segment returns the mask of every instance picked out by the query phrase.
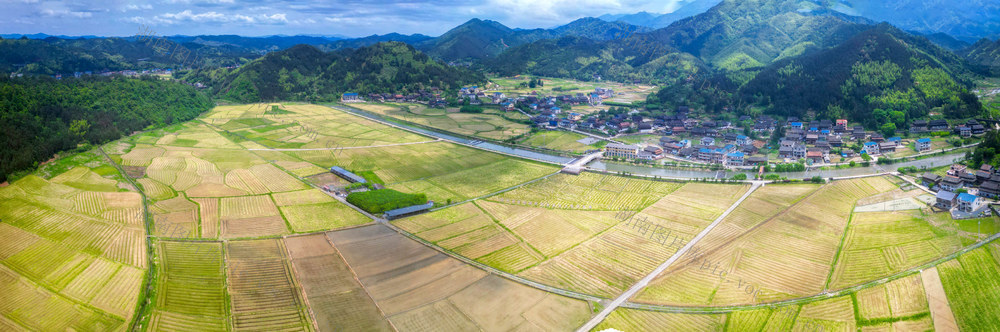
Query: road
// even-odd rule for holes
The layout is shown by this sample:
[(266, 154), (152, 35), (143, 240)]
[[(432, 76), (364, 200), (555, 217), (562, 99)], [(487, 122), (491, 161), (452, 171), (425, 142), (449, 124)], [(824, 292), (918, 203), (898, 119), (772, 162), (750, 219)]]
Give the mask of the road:
[(639, 291), (644, 288), (657, 276), (668, 268), (681, 257), (720, 223), (748, 197), (757, 189), (764, 185), (764, 182), (754, 181), (751, 187), (740, 199), (735, 202), (713, 222), (666, 261), (615, 299), (584, 325), (577, 329), (577, 332), (587, 332), (594, 328), (611, 313)]

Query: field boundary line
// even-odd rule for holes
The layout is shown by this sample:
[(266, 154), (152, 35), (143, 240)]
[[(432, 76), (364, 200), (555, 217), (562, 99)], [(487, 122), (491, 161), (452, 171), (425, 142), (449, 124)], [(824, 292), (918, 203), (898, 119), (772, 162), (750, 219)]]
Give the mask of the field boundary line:
[(596, 315), (575, 331), (579, 332), (587, 332), (594, 328), (608, 316), (608, 315), (641, 290), (645, 288), (650, 282), (669, 267), (716, 227), (733, 211), (755, 191), (765, 184), (761, 182), (754, 182), (750, 189), (745, 193), (715, 220), (691, 240), (682, 248), (676, 252), (665, 262), (660, 265), (645, 277), (641, 279), (610, 303)]

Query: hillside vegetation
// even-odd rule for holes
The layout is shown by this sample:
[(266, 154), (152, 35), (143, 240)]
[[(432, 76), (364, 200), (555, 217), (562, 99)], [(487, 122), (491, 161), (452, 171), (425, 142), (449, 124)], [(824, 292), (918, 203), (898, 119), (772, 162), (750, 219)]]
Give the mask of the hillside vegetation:
[(209, 98), (192, 87), (178, 83), (150, 78), (134, 79), (119, 77), (93, 77), (57, 80), (45, 77), (13, 79), (0, 76), (0, 134), (4, 143), (0, 153), (0, 182), (6, 181), (12, 173), (29, 169), (50, 158), (57, 152), (75, 148), (82, 143), (100, 144), (151, 126), (160, 126), (191, 120), (214, 105)]
[(484, 75), (462, 68), (450, 67), (433, 60), (428, 56), (401, 42), (385, 42), (366, 47), (329, 52), (324, 52), (310, 45), (298, 45), (283, 51), (273, 52), (238, 69), (197, 70), (187, 74), (184, 79), (208, 84), (216, 88), (216, 96), (240, 102), (283, 100), (326, 101), (338, 100), (344, 92), (373, 93), (408, 93), (435, 88), (446, 90), (455, 89), (463, 85), (486, 82)]

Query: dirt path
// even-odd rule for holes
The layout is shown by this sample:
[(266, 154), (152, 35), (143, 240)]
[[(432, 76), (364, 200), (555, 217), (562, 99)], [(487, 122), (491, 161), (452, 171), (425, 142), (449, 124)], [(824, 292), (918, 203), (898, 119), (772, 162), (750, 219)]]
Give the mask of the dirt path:
[(928, 269), (921, 271), (922, 280), (934, 325), (935, 331), (959, 331), (946, 294), (944, 290), (936, 266)]

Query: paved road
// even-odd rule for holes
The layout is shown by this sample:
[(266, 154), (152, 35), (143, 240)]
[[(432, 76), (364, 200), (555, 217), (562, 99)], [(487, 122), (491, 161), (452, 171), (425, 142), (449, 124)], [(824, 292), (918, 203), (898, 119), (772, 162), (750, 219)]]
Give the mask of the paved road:
[(765, 184), (764, 183), (755, 181), (752, 186), (740, 199), (735, 202), (713, 222), (666, 261), (641, 280), (636, 283), (625, 292), (615, 299), (589, 321), (576, 330), (579, 332), (587, 332), (594, 328), (612, 312), (633, 296), (640, 290), (646, 287), (650, 281), (651, 281), (681, 257), (720, 223), (751, 194), (757, 189)]

